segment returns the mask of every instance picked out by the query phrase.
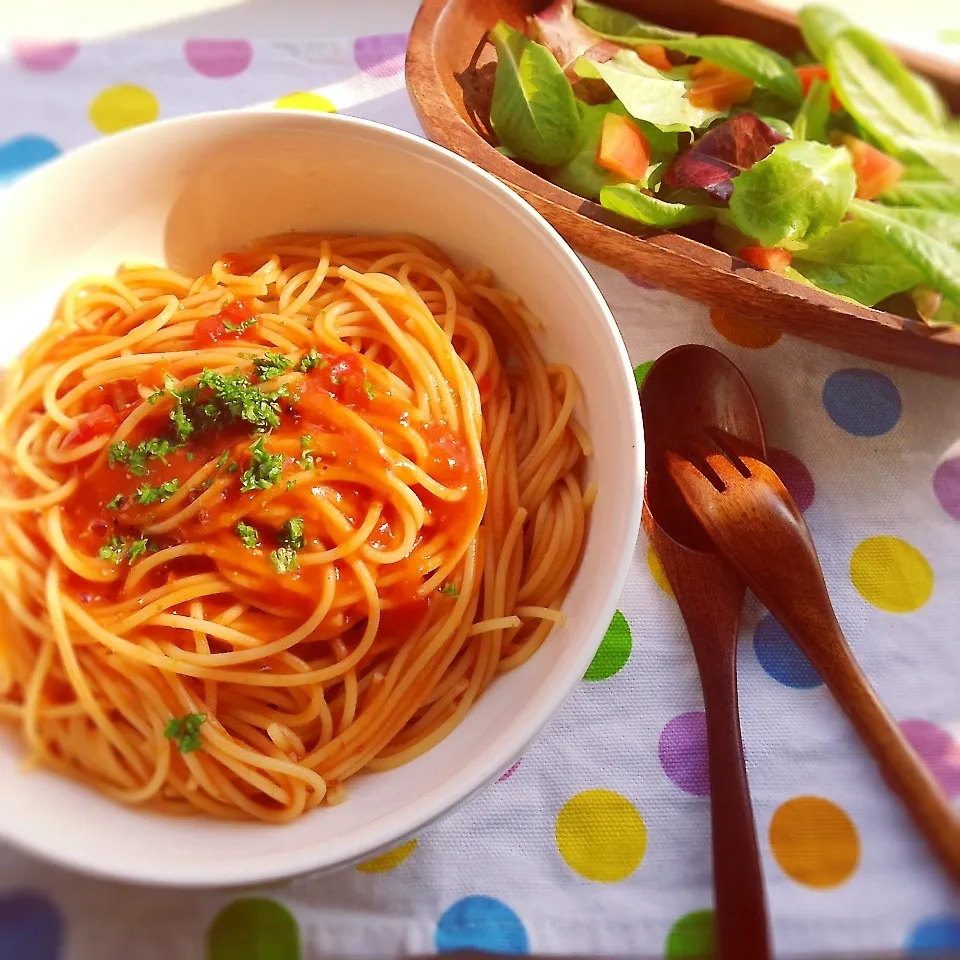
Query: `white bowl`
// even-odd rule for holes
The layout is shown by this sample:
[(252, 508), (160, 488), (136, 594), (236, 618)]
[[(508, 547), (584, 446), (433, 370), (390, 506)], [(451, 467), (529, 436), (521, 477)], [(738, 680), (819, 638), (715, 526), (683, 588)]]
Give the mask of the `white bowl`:
[(24, 179), (0, 203), (0, 365), (7, 362), (46, 326), (58, 297), (70, 281), (86, 273), (112, 273), (125, 258), (160, 262), (191, 275), (205, 271), (217, 256), (257, 237), (292, 230), (418, 233), (433, 240), (462, 264), (490, 266), (501, 285), (520, 294), (545, 324), (538, 340), (546, 356), (571, 363), (584, 389), (586, 409), (581, 415), (596, 445), (591, 470), (600, 488), (580, 569), (563, 606), (568, 619), (527, 664), (497, 680), (454, 732), (436, 748), (398, 770), (352, 779), (346, 802), (280, 826), (167, 817), (121, 806), (84, 786), (45, 771), (22, 772), (20, 742), (8, 729), (0, 733), (0, 838), (71, 868), (129, 881), (187, 886), (252, 884), (342, 866), (382, 851), (447, 811), (505, 770), (525, 749), (583, 676), (613, 615), (638, 532), (643, 472), (643, 449), (638, 398), (627, 354), (611, 315), (587, 271), (550, 225), (499, 181), (457, 156), (414, 136), (368, 122), (323, 114), (246, 111), (201, 115), (150, 125), (87, 146)]

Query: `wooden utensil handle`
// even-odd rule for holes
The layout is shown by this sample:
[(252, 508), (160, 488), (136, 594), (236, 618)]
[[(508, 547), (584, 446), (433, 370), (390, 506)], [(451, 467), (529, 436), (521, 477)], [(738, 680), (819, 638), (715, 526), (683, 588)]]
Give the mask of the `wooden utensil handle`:
[(882, 704), (852, 654), (840, 629), (836, 624), (834, 637), (828, 649), (822, 635), (804, 643), (803, 635), (797, 638), (874, 758), (884, 778), (899, 797), (954, 881), (960, 884), (960, 817), (922, 760), (909, 743), (897, 723)]
[(722, 654), (702, 658), (699, 663), (705, 705), (711, 796), (711, 815), (718, 960), (766, 960), (771, 956), (767, 924), (762, 871), (745, 765), (743, 759), (738, 707), (735, 647)]

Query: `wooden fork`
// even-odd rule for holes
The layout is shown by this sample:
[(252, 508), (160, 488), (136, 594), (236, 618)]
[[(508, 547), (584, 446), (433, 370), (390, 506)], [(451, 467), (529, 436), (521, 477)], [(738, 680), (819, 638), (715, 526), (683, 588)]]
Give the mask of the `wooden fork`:
[(885, 779), (898, 796), (955, 882), (960, 883), (960, 817), (879, 699), (857, 663), (841, 631), (825, 585), (818, 557), (807, 527), (794, 501), (775, 473), (733, 437), (716, 429), (692, 440), (685, 456), (671, 450), (666, 453), (667, 468), (689, 506), (718, 548), (763, 603), (791, 635), (824, 680), (877, 763)]

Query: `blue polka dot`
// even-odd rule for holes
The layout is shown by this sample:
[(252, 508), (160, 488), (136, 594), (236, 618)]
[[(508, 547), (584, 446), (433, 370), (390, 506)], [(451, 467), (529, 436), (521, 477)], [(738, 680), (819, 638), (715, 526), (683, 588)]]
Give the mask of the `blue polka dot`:
[(902, 410), (902, 401), (896, 386), (889, 378), (872, 370), (860, 369), (845, 369), (836, 372), (828, 378), (823, 388), (822, 401), (827, 413), (838, 426), (852, 435), (862, 437), (874, 437), (887, 433), (898, 423)]
[(921, 922), (912, 930), (907, 943), (907, 950), (912, 954), (936, 953), (941, 956), (946, 956), (946, 951), (960, 950), (960, 916), (948, 917), (932, 917)]
[(57, 144), (45, 137), (33, 134), (27, 134), (0, 144), (0, 183), (10, 181), (36, 167), (60, 155), (61, 149)]
[(474, 950), (505, 954), (529, 954), (528, 938), (522, 922), (515, 912), (499, 900), (484, 896), (470, 896), (457, 901), (446, 910), (439, 920), (435, 934), (435, 946), (439, 953), (452, 952), (460, 950)]
[(56, 960), (60, 957), (63, 931), (62, 917), (56, 905), (45, 897), (34, 893), (24, 892), (0, 897), (0, 958), (15, 960)]
[(772, 615), (766, 614), (757, 625), (754, 635), (754, 647), (758, 661), (766, 672), (780, 683), (793, 688), (808, 689), (819, 686), (823, 682), (804, 654)]

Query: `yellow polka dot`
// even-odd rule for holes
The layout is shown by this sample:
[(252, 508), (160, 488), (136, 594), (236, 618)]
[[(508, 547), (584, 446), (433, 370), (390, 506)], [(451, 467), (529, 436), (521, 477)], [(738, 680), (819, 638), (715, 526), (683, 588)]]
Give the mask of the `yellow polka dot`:
[(781, 331), (775, 327), (743, 318), (738, 314), (714, 308), (710, 312), (711, 323), (720, 335), (733, 344), (747, 348), (757, 349), (773, 346), (781, 337)]
[(159, 104), (155, 96), (143, 87), (130, 84), (120, 84), (101, 91), (92, 101), (89, 108), (89, 114), (92, 124), (102, 133), (109, 134), (156, 120), (159, 114)]
[(853, 552), (850, 562), (850, 577), (856, 589), (871, 604), (883, 610), (894, 613), (907, 613), (919, 609), (930, 599), (934, 584), (934, 576), (928, 561), (915, 547), (900, 539), (889, 536), (875, 536), (861, 542)]
[(300, 91), (292, 93), (284, 96), (275, 101), (274, 106), (279, 109), (304, 110), (335, 113), (336, 109), (332, 102), (327, 98), (317, 93)]
[(614, 882), (624, 879), (637, 869), (643, 858), (646, 846), (646, 828), (641, 815), (629, 800), (616, 792), (604, 789), (589, 789), (572, 797), (563, 805), (556, 822), (555, 833), (558, 850), (570, 868), (587, 879), (603, 882)]
[(665, 594), (672, 598), (674, 594), (661, 562), (653, 547), (649, 546), (647, 552), (647, 564), (652, 577), (656, 583)]
[(769, 830), (769, 841), (774, 857), (783, 871), (794, 880), (808, 886), (820, 888), (837, 886), (847, 880), (856, 869), (859, 858), (859, 840), (857, 830), (847, 814), (840, 807), (828, 800), (818, 797), (806, 796), (791, 799), (782, 804), (773, 815)]
[(356, 866), (357, 871), (371, 874), (384, 873), (394, 869), (402, 864), (411, 854), (417, 845), (417, 839), (412, 840), (379, 856), (370, 859)]

